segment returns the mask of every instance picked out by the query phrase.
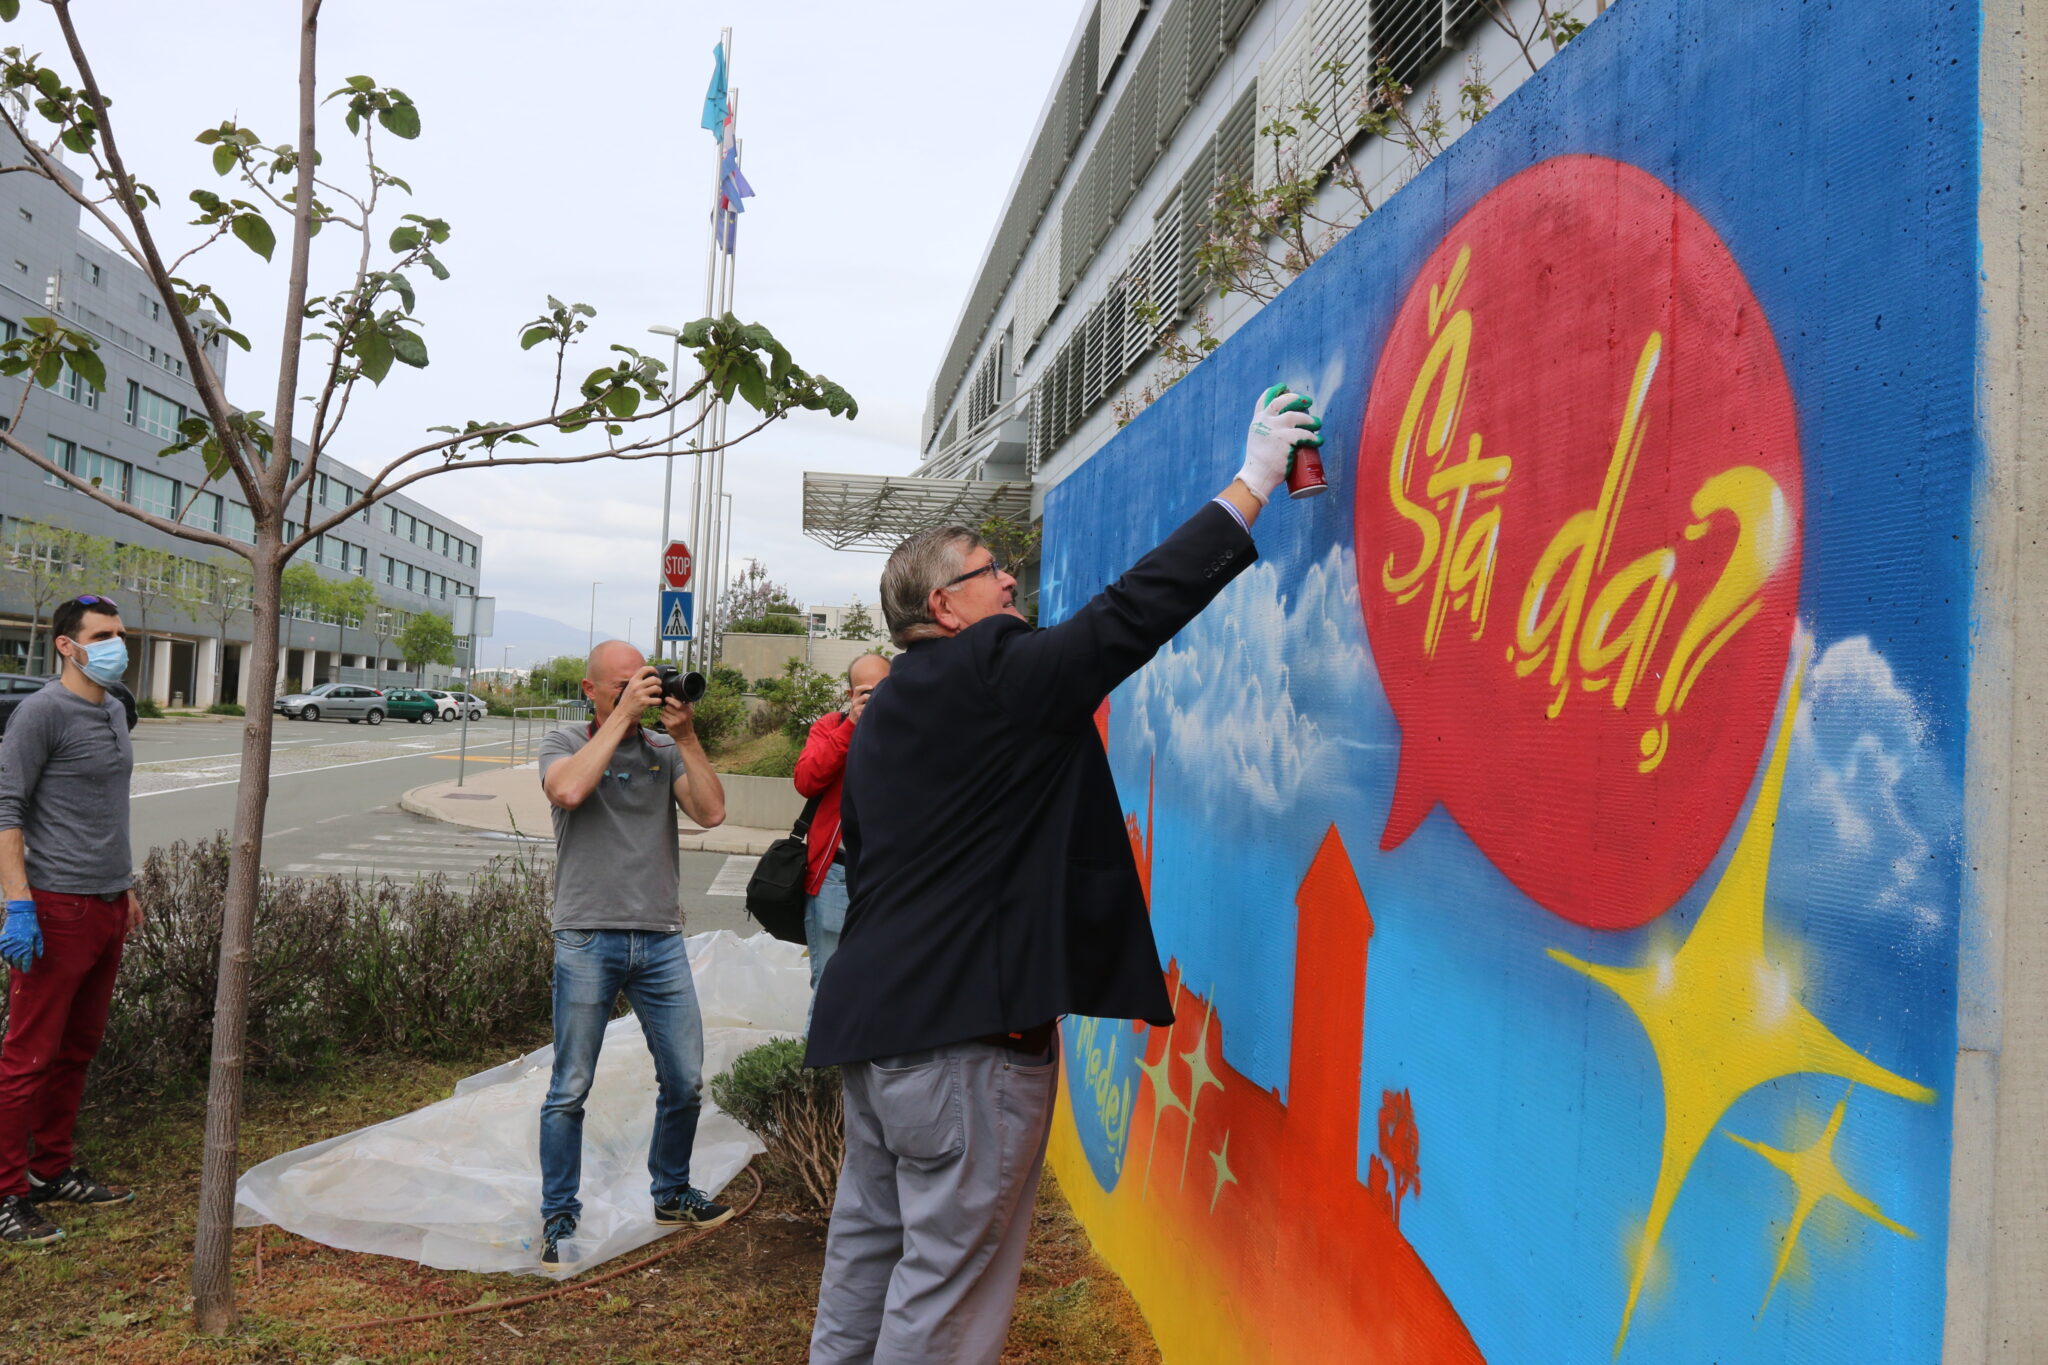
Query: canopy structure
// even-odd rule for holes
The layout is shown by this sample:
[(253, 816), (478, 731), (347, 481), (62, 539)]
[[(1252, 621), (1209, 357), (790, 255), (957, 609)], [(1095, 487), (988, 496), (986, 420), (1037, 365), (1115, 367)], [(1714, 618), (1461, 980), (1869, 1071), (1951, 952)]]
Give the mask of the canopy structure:
[(1000, 517), (1023, 524), (1031, 519), (1031, 484), (1027, 481), (1000, 481), (806, 472), (804, 476), (803, 527), (805, 534), (832, 548), (887, 552), (914, 532), (947, 524), (974, 526), (991, 517)]

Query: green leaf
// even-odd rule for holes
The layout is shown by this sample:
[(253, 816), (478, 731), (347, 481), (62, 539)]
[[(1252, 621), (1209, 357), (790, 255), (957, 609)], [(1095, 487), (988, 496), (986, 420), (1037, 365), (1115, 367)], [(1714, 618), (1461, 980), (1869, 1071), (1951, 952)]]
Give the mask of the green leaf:
[(348, 77), (345, 83), (349, 89), (359, 92), (368, 92), (375, 88), (374, 79), (368, 76), (359, 75)]
[(381, 331), (366, 326), (356, 337), (351, 350), (357, 359), (362, 376), (379, 386), (388, 373), (394, 358), (393, 349), (389, 341)]
[(753, 357), (749, 356), (739, 368), (738, 390), (742, 398), (757, 411), (765, 414), (770, 411), (769, 388), (766, 377)]
[(640, 395), (638, 390), (630, 387), (621, 386), (612, 388), (605, 393), (603, 401), (605, 409), (615, 417), (624, 418), (632, 416), (640, 404)]
[(12, 22), (19, 16), (19, 0), (0, 0), (0, 22)]
[(252, 250), (269, 262), (272, 257), (275, 245), (275, 234), (265, 220), (257, 214), (250, 212), (237, 215), (232, 221), (233, 234)]
[(408, 140), (417, 138), (421, 131), (421, 122), (416, 107), (408, 102), (391, 106), (378, 112), (379, 122), (395, 136)]
[(62, 373), (63, 365), (63, 356), (55, 350), (46, 352), (36, 360), (34, 375), (38, 385), (45, 388), (53, 388)]
[(201, 448), (202, 457), (210, 479), (224, 478), (230, 471), (230, 464), (220, 441), (215, 437), (209, 436), (204, 442)]
[(89, 153), (93, 144), (93, 135), (90, 129), (78, 127), (65, 129), (60, 136), (61, 142), (67, 149), (79, 154)]
[(220, 336), (237, 345), (246, 352), (251, 350), (251, 344), (248, 338), (240, 332), (225, 326), (219, 326), (214, 329), (215, 334)]
[(212, 163), (218, 175), (225, 176), (233, 170), (236, 164), (236, 149), (226, 142), (215, 147), (212, 156)]
[(106, 386), (106, 372), (104, 360), (91, 350), (78, 350), (70, 353), (68, 358), (72, 368), (96, 391), (104, 391)]
[(422, 263), (426, 264), (438, 280), (446, 280), (449, 276), (449, 272), (443, 264), (430, 252), (422, 252), (419, 258)]
[(420, 245), (423, 236), (418, 228), (409, 226), (401, 226), (394, 229), (389, 240), (389, 248), (394, 252), (407, 252)]
[(535, 346), (553, 339), (554, 333), (550, 327), (543, 325), (534, 325), (526, 329), (521, 338), (520, 346), (522, 350), (530, 350)]
[(416, 333), (400, 327), (391, 327), (386, 333), (392, 352), (398, 361), (414, 368), (425, 368), (428, 363), (428, 352), (424, 340)]
[(408, 280), (403, 275), (396, 272), (386, 272), (381, 277), (386, 286), (399, 296), (407, 313), (415, 311), (415, 294)]

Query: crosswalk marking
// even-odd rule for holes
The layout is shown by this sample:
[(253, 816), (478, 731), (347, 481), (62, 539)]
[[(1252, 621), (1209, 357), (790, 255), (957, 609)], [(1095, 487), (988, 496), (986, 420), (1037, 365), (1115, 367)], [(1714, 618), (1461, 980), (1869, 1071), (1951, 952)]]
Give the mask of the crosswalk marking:
[(759, 860), (758, 856), (729, 855), (708, 889), (707, 895), (719, 896), (743, 897), (746, 893), (747, 884)]

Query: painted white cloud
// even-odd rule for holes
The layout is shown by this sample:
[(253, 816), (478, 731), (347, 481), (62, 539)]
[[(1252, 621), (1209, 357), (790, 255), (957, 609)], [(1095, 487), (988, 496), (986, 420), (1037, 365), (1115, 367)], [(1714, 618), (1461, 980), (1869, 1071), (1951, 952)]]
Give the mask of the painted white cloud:
[(1307, 784), (1340, 776), (1355, 742), (1340, 738), (1378, 705), (1378, 683), (1364, 640), (1352, 555), (1338, 546), (1305, 572), (1291, 595), (1282, 592), (1280, 571), (1264, 561), (1244, 573), (1139, 676), (1129, 696), (1117, 699), (1134, 753), (1149, 755), (1197, 792), (1203, 809), (1241, 815), (1246, 804), (1273, 815), (1292, 810)]
[(1810, 668), (1795, 725), (1779, 839), (1796, 857), (1787, 871), (1800, 883), (1799, 897), (1818, 908), (1899, 918), (1924, 932), (1943, 925), (1954, 893), (1950, 872), (1959, 823), (1956, 790), (1946, 773), (1927, 716), (1867, 636), (1835, 641)]

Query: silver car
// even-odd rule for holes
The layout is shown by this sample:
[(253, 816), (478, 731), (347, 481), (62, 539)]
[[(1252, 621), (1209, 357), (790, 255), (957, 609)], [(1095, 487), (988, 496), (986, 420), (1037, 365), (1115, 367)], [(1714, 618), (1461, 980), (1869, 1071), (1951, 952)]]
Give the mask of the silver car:
[(288, 718), (312, 721), (322, 719), (345, 719), (352, 723), (367, 722), (373, 725), (381, 724), (387, 711), (382, 693), (372, 687), (339, 683), (327, 683), (316, 687), (307, 693), (287, 695), (276, 702), (275, 712)]

